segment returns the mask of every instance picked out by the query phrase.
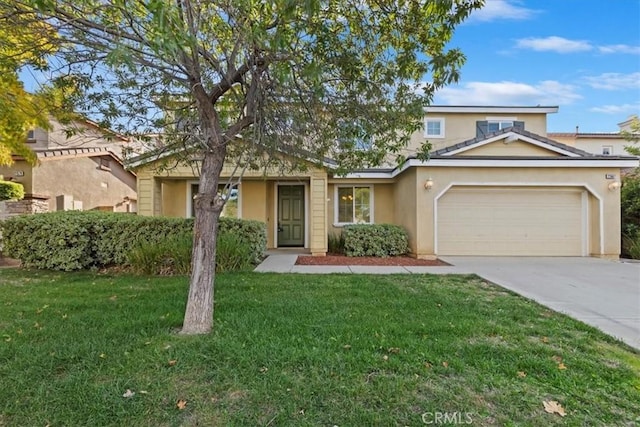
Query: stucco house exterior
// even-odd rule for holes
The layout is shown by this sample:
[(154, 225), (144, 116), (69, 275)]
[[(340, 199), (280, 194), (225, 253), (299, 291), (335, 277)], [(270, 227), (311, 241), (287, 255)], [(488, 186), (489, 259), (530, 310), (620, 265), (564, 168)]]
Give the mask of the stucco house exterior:
[(79, 120), (73, 124), (77, 131), (72, 136), (67, 133), (69, 128), (55, 121), (51, 122), (51, 130), (36, 129), (29, 132), (27, 143), (37, 156), (38, 163), (34, 167), (19, 156), (14, 156), (12, 166), (0, 166), (0, 173), (5, 179), (20, 183), (24, 186), (26, 195), (23, 201), (5, 203), (0, 211), (2, 215), (45, 212), (60, 210), (103, 210), (121, 212), (136, 212), (136, 176), (132, 171), (126, 170), (120, 156), (123, 146), (128, 141), (117, 136), (107, 136), (103, 130), (91, 122)]
[[(558, 112), (555, 106), (515, 107), (485, 106), (432, 106), (425, 109), (424, 129), (414, 134), (406, 150), (407, 160), (401, 165), (355, 171), (345, 176), (334, 175), (330, 160), (321, 166), (310, 166), (306, 172), (283, 176), (276, 171), (248, 172), (237, 186), (230, 214), (244, 218), (263, 221), (267, 224), (269, 248), (294, 247), (305, 248), (314, 255), (323, 256), (327, 251), (327, 234), (339, 232), (348, 223), (391, 223), (403, 226), (409, 233), (411, 255), (424, 258), (445, 255), (590, 256), (618, 258), (620, 250), (620, 169), (638, 166), (638, 159), (630, 156), (592, 154), (547, 138), (547, 114)], [(131, 166), (138, 176), (138, 214), (188, 217), (193, 215), (192, 197), (197, 190), (197, 178), (189, 165), (159, 170), (153, 157), (132, 159)], [(430, 161), (420, 161), (413, 154), (426, 139), (433, 144)], [(221, 178), (229, 177), (231, 169), (228, 165)]]
[(620, 132), (623, 131), (632, 132), (631, 125), (634, 119), (637, 120), (637, 116), (633, 115), (618, 124), (619, 130), (618, 132), (580, 132), (577, 126), (575, 132), (549, 133), (548, 137), (563, 143), (594, 154), (611, 155), (624, 155), (628, 154), (625, 147), (633, 144), (625, 138)]

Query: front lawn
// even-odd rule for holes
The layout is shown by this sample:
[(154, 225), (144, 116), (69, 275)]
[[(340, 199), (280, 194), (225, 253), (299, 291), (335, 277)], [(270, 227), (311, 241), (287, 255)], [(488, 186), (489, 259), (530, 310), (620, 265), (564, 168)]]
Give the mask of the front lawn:
[[(640, 357), (627, 347), (592, 328), (483, 282), (475, 276), (403, 276), (243, 274), (217, 276), (215, 332), (208, 336), (188, 337), (175, 334), (181, 323), (188, 279), (26, 271), (3, 268), (0, 272), (0, 426), (123, 425), (317, 426), (422, 425), (447, 420), (483, 425), (633, 425), (640, 413)], [(545, 412), (544, 402), (557, 402), (566, 412), (566, 416)]]

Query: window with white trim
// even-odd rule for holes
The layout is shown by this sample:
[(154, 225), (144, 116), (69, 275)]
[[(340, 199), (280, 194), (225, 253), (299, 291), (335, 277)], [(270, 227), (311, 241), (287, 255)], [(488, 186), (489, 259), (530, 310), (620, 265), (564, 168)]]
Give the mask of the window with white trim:
[(337, 186), (336, 193), (335, 223), (340, 224), (363, 223), (373, 223), (373, 190), (372, 186)]
[(613, 153), (613, 146), (602, 146), (602, 155), (612, 155)]
[(425, 118), (425, 138), (445, 138), (445, 118)]

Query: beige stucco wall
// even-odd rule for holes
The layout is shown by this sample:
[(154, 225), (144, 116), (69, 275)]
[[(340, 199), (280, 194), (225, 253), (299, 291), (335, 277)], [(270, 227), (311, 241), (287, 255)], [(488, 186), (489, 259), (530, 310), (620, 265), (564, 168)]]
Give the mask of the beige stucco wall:
[(532, 156), (557, 157), (561, 155), (558, 153), (520, 140), (512, 142), (506, 143), (502, 140), (490, 143), (459, 153), (459, 155), (466, 156), (470, 155), (479, 156)]
[(189, 181), (182, 179), (184, 180), (165, 180), (161, 182), (162, 200), (162, 215), (172, 217), (187, 217), (187, 196)]
[[(418, 191), (397, 191), (397, 203), (396, 220), (408, 228), (411, 237), (412, 251), (415, 255), (421, 256), (434, 253), (434, 199), (445, 191), (450, 184), (486, 184), (512, 186), (520, 184), (545, 186), (545, 184), (562, 185), (570, 187), (586, 187), (590, 194), (589, 201), (590, 220), (589, 233), (591, 255), (616, 257), (620, 250), (620, 206), (619, 191), (610, 191), (607, 186), (613, 181), (605, 179), (605, 174), (613, 174), (619, 178), (619, 168), (497, 168), (423, 167), (415, 169), (414, 187)], [(602, 243), (603, 251), (600, 250), (600, 205), (597, 198), (602, 200), (604, 239)], [(423, 189), (422, 184), (430, 177), (434, 184), (431, 190)], [(419, 216), (416, 222), (411, 221), (411, 212), (417, 212), (411, 207), (415, 203)], [(409, 200), (412, 193), (416, 195), (416, 203)], [(405, 186), (410, 187), (403, 179), (397, 183), (405, 182)]]
[[(11, 166), (0, 166), (0, 173), (4, 178), (6, 180), (10, 180), (22, 184), (26, 193), (29, 194), (34, 193), (32, 183), (32, 175), (33, 167), (23, 160), (19, 160), (14, 162)], [(17, 176), (21, 174), (24, 176)]]
[[(444, 138), (429, 138), (434, 151), (461, 142), (471, 139), (476, 138), (476, 121), (480, 121), (499, 118), (509, 119), (525, 122), (525, 130), (543, 136), (547, 134), (546, 114), (542, 113), (525, 113), (512, 114), (502, 113), (498, 114), (494, 113), (430, 113), (426, 118), (445, 118), (445, 134)], [(411, 140), (407, 147), (403, 152), (404, 155), (409, 156), (415, 155), (417, 149), (427, 140), (423, 127), (412, 135)]]
[(242, 218), (245, 219), (261, 221), (266, 223), (267, 219), (267, 182), (263, 180), (243, 180), (240, 186), (240, 199), (242, 204), (241, 213)]
[(410, 252), (416, 256), (426, 255), (418, 243), (421, 231), (418, 221), (423, 219), (424, 215), (421, 209), (422, 200), (420, 200), (419, 195), (421, 190), (416, 177), (417, 172), (415, 168), (411, 168), (396, 178), (396, 182), (394, 188), (394, 211), (395, 223), (404, 227), (408, 231)]
[(32, 189), (34, 193), (51, 196), (49, 202), (50, 210), (56, 210), (56, 197), (60, 195), (67, 195), (72, 196), (74, 201), (82, 201), (84, 210), (89, 210), (104, 206), (114, 206), (114, 211), (126, 211), (126, 207), (122, 203), (125, 197), (136, 199), (136, 181), (134, 176), (124, 171), (122, 165), (112, 159), (110, 163), (111, 171), (100, 169), (100, 158), (79, 157), (41, 161), (33, 170)]

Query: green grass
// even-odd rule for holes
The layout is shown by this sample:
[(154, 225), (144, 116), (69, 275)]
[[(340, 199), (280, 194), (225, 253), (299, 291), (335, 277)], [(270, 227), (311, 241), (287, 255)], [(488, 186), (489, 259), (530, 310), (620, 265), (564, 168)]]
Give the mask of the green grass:
[[(634, 425), (640, 412), (640, 357), (629, 348), (594, 329), (481, 281), (476, 276), (438, 276), (288, 275), (244, 273), (217, 276), (215, 330), (210, 336), (182, 336), (174, 333), (181, 325), (188, 280), (183, 277), (144, 277), (72, 273), (57, 273), (4, 269), (0, 271), (0, 426), (125, 425), (315, 426), (422, 425), (421, 414), (428, 412), (469, 413), (474, 425)], [(567, 411), (566, 418), (544, 412), (543, 400), (557, 400)], [(188, 403), (183, 411), (175, 406), (180, 399)], [(128, 388), (136, 393), (131, 399), (122, 396)], [(567, 369), (558, 369), (559, 356)]]

